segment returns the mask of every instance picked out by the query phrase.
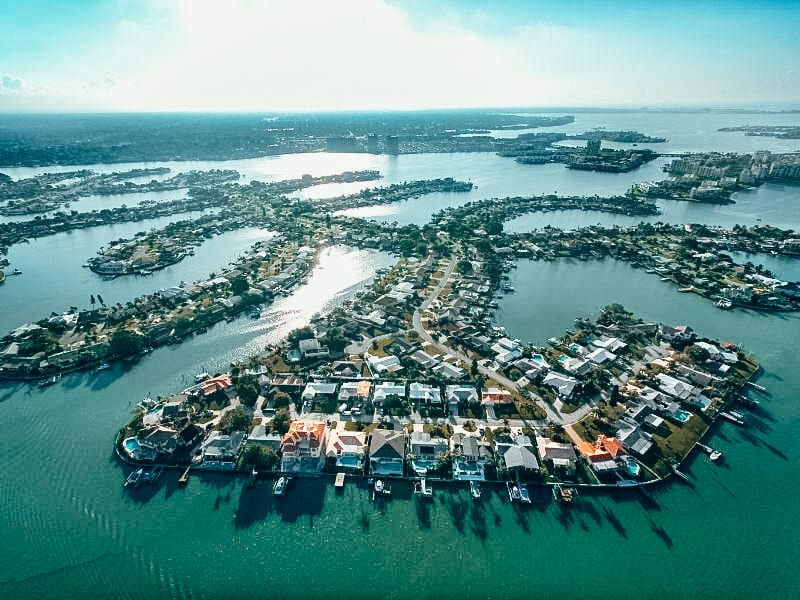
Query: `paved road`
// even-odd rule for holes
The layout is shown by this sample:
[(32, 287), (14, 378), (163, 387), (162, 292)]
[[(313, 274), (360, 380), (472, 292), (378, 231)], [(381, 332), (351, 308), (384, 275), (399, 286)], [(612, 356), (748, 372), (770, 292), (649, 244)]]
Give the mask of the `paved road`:
[[(435, 340), (422, 325), (421, 316), (444, 289), (456, 266), (458, 259), (455, 254), (451, 259), (440, 281), (412, 316), (412, 324), (413, 328), (423, 340), (432, 345), (442, 352), (454, 356), (468, 366), (472, 360), (464, 354)], [(595, 408), (590, 405), (582, 406), (572, 413), (564, 414), (542, 400), (538, 398), (537, 403), (547, 414), (547, 420), (565, 426), (579, 422), (583, 419)], [(519, 387), (516, 383), (495, 370), (479, 365), (478, 370), (481, 374), (496, 381), (510, 390), (519, 392)], [(526, 423), (522, 419), (520, 423)]]

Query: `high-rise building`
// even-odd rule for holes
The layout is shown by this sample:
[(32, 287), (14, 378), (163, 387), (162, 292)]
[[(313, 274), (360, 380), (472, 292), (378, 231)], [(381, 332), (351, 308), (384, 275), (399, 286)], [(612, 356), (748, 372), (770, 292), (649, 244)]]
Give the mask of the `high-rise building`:
[(367, 152), (370, 153), (376, 154), (379, 152), (378, 147), (378, 138), (377, 134), (367, 134)]
[(396, 155), (399, 154), (399, 141), (398, 137), (393, 135), (386, 136), (386, 151), (388, 154), (392, 154)]

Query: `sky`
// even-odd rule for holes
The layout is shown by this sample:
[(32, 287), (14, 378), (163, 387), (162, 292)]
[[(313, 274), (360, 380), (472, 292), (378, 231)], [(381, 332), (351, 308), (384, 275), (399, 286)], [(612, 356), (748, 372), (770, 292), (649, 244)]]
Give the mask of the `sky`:
[(0, 112), (267, 111), (374, 110), (474, 107), (633, 107), (782, 105), (800, 103), (800, 1), (728, 0), (721, 2), (659, 1), (411, 0), (0, 0)]

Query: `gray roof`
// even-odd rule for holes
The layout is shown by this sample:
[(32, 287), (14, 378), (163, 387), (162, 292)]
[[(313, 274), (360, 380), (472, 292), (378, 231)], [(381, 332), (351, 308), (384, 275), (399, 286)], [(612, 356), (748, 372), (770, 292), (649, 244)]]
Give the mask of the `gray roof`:
[(374, 429), (370, 441), (370, 456), (374, 458), (404, 458), (405, 454), (405, 430), (396, 431), (390, 430)]
[(508, 469), (521, 467), (525, 469), (538, 469), (539, 467), (538, 462), (535, 456), (531, 451), (524, 447), (516, 446), (510, 446), (503, 455), (506, 466)]

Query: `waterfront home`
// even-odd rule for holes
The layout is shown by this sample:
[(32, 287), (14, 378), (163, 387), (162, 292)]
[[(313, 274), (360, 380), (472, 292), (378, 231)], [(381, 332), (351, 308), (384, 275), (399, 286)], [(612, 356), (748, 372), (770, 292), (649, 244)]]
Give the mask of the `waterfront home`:
[(604, 436), (600, 436), (595, 443), (589, 442), (582, 442), (578, 447), (580, 452), (586, 460), (590, 467), (599, 475), (608, 474), (616, 472), (618, 465), (612, 452), (619, 454), (622, 447), (617, 444), (610, 444), (611, 450), (604, 445)]
[(394, 430), (374, 429), (371, 435), (369, 447), (370, 472), (376, 475), (393, 475), (402, 476), (405, 455), (406, 437), (405, 429)]
[[(617, 431), (617, 443), (621, 443), (625, 450), (643, 457), (652, 448), (654, 443), (650, 434), (642, 430), (638, 424), (627, 419), (620, 419)], [(656, 419), (660, 419), (656, 415), (650, 415)]]
[(228, 391), (232, 386), (232, 380), (229, 374), (224, 374), (219, 376), (207, 379), (193, 388), (195, 390), (202, 396), (208, 396), (219, 391)]
[(679, 363), (675, 367), (676, 372), (685, 378), (690, 382), (696, 385), (706, 387), (720, 380), (720, 378), (698, 369)]
[(144, 454), (151, 453), (166, 455), (171, 455), (177, 447), (178, 443), (178, 432), (173, 428), (160, 425), (152, 425), (152, 426), (141, 428), (137, 434), (137, 441)]
[(596, 348), (603, 349), (613, 353), (622, 352), (628, 345), (615, 337), (610, 337), (602, 336), (601, 338), (592, 340), (591, 344)]
[(519, 340), (513, 340), (503, 337), (490, 347), (495, 354), (495, 360), (498, 364), (505, 365), (510, 363), (522, 357), (522, 353), (523, 347)]
[(519, 474), (522, 473), (531, 473), (539, 471), (539, 465), (537, 459), (530, 446), (513, 445), (506, 447), (502, 455), (505, 466), (508, 471)]
[(451, 438), (453, 479), (458, 480), (472, 480), (481, 481), (485, 479), (485, 467), (492, 461), (490, 448), (487, 443), (483, 442), (476, 436), (465, 433), (456, 433)]
[(337, 389), (338, 383), (320, 382), (313, 381), (307, 383), (302, 393), (301, 398), (304, 402), (313, 402), (317, 400), (327, 400), (336, 398)]
[(418, 408), (423, 405), (428, 406), (441, 404), (441, 393), (438, 387), (433, 386), (416, 382), (411, 382), (409, 386), (408, 398), (411, 405)]
[(305, 359), (314, 359), (329, 356), (329, 350), (327, 346), (320, 344), (319, 340), (315, 338), (303, 339), (298, 341), (298, 348), (302, 358)]
[(659, 330), (662, 340), (674, 345), (678, 345), (682, 346), (692, 342), (697, 336), (690, 326), (681, 325), (673, 327), (663, 324), (659, 324)]
[(265, 425), (256, 425), (247, 438), (246, 446), (260, 446), (271, 449), (277, 452), (280, 448), (282, 441), (282, 435), (275, 433), (268, 433)]
[(542, 354), (535, 353), (529, 358), (523, 358), (518, 360), (513, 363), (513, 366), (523, 372), (527, 378), (532, 379), (540, 372), (548, 370), (551, 367)]
[(243, 431), (234, 431), (230, 435), (224, 434), (220, 431), (214, 431), (206, 438), (201, 447), (202, 467), (206, 469), (223, 470), (234, 470), (237, 458), (247, 433)]
[(317, 422), (311, 422), (296, 420), (291, 423), (288, 432), (284, 435), (281, 446), (282, 455), (281, 470), (285, 472), (291, 472), (298, 473), (303, 472), (310, 473), (319, 472), (325, 464), (325, 446), (327, 430), (325, 423)]
[(360, 472), (363, 468), (364, 461), (366, 454), (366, 433), (362, 432), (358, 432), (342, 431), (333, 429), (328, 432), (326, 448), (326, 456), (329, 461), (335, 460), (335, 465), (337, 469), (343, 469), (356, 471)]
[(512, 403), (513, 399), (511, 392), (507, 390), (499, 388), (483, 388), (481, 392), (481, 403), (486, 405), (488, 404), (492, 405), (497, 404), (507, 404)]
[(406, 387), (404, 383), (396, 383), (389, 381), (377, 383), (373, 393), (373, 400), (376, 405), (382, 405), (388, 396), (395, 396), (403, 400), (406, 398)]
[(588, 360), (596, 364), (602, 364), (605, 362), (613, 362), (617, 357), (615, 354), (603, 348), (596, 348), (586, 356)]
[[(691, 385), (683, 381), (662, 373), (660, 373), (654, 378), (658, 381), (660, 389), (665, 393), (680, 400), (687, 400), (692, 396), (696, 389)], [(698, 395), (701, 390), (697, 390)]]
[(536, 439), (537, 450), (542, 461), (548, 464), (554, 469), (559, 468), (570, 472), (574, 472), (577, 461), (577, 456), (574, 448), (571, 443), (567, 443), (557, 442), (549, 438), (537, 436)]
[(439, 437), (432, 437), (429, 432), (413, 431), (410, 437), (410, 445), (409, 456), (411, 468), (418, 476), (425, 477), (429, 469), (435, 468), (439, 458), (447, 454), (449, 447), (449, 443), (447, 439)]
[(570, 398), (576, 385), (578, 383), (576, 379), (554, 371), (550, 371), (545, 377), (542, 384), (549, 386), (555, 390), (562, 398), (566, 399)]

